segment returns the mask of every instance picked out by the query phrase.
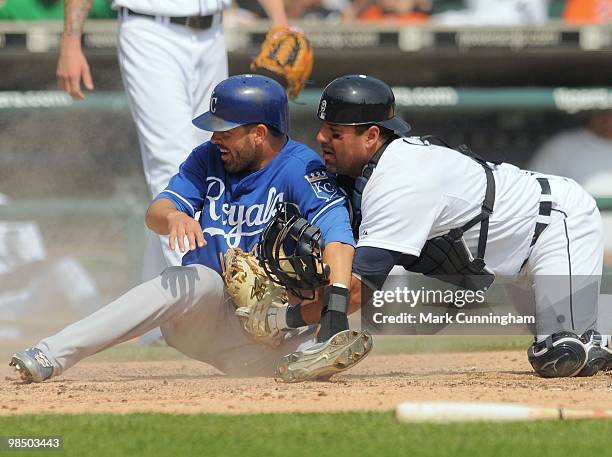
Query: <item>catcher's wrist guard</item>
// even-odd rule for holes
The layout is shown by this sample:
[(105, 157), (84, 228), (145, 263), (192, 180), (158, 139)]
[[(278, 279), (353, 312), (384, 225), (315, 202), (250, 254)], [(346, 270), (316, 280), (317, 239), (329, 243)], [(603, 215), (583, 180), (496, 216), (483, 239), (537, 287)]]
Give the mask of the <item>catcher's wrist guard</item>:
[(285, 87), (289, 99), (295, 99), (303, 88), (312, 72), (314, 53), (310, 44), (304, 33), (299, 29), (280, 26), (270, 30), (267, 34), (260, 51), (251, 64), (251, 71), (273, 78)]
[(324, 304), (321, 316), (319, 332), (317, 336), (317, 341), (320, 342), (326, 341), (336, 334), (349, 328), (348, 323), (347, 311), (350, 293), (349, 289), (341, 285), (334, 284), (326, 287), (324, 293)]
[(334, 284), (325, 288), (324, 295), (324, 303), (323, 312), (328, 310), (335, 311), (346, 314), (347, 313), (350, 293), (349, 289), (343, 285), (339, 284)]

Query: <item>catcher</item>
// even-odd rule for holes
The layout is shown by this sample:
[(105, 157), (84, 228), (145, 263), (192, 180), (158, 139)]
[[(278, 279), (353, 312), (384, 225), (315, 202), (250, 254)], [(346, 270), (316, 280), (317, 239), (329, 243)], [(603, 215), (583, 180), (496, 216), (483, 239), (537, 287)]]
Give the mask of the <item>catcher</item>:
[(594, 199), (573, 180), (558, 176), (540, 174), (520, 169), (511, 164), (488, 162), (465, 147), (455, 149), (434, 144), (427, 138), (405, 136), (410, 130), (409, 124), (395, 114), (395, 97), (390, 87), (382, 81), (368, 75), (344, 75), (328, 83), (321, 96), (317, 113), (321, 123), (317, 136), (329, 171), (347, 178), (352, 204), (354, 228), (359, 237), (354, 257), (351, 302), (355, 307), (367, 302), (376, 290), (380, 290), (395, 264), (409, 271), (434, 277), (464, 289), (484, 290), (501, 275), (529, 286), (535, 303), (535, 341), (527, 350), (528, 360), (538, 375), (548, 378), (595, 375), (599, 371), (612, 369), (611, 309), (600, 297), (603, 250), (603, 236), (601, 218)]
[[(211, 139), (194, 149), (167, 186), (149, 206), (146, 217), (147, 226), (159, 234), (169, 235), (169, 247), (184, 253), (181, 267), (168, 267), (157, 277), (134, 288), (96, 312), (13, 356), (11, 362), (25, 381), (40, 382), (62, 373), (83, 358), (138, 336), (158, 326), (168, 344), (190, 357), (211, 364), (227, 374), (238, 376), (261, 376), (277, 374), (290, 382), (329, 376), (352, 366), (371, 351), (369, 334), (348, 330), (346, 314), (354, 244), (345, 199), (327, 173), (319, 156), (312, 150), (288, 137), (288, 106), (286, 92), (280, 84), (264, 76), (241, 75), (228, 78), (216, 86), (211, 97), (210, 110), (192, 121), (197, 127), (214, 132)], [(264, 228), (272, 236), (281, 226), (290, 230), (289, 242), (271, 246), (292, 256), (281, 260), (293, 266), (285, 278), (298, 297), (312, 297), (303, 304), (290, 305), (286, 290), (271, 282), (252, 258), (243, 254), (254, 249)], [(325, 297), (323, 315), (315, 295)], [(320, 321), (320, 331), (310, 324)], [(322, 287), (323, 293), (312, 291)]]

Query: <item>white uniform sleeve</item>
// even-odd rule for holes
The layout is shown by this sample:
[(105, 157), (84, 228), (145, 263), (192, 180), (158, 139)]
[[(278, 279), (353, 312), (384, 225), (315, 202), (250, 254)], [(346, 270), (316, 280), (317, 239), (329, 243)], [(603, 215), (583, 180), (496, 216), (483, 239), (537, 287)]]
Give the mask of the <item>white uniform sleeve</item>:
[[(359, 230), (359, 239), (357, 247), (368, 246), (386, 249), (419, 256), (422, 248), (427, 240), (432, 227), (443, 207), (443, 186), (436, 182), (437, 174), (423, 173), (423, 168), (411, 163), (402, 150), (392, 151), (387, 150), (365, 188), (362, 199), (362, 220)], [(421, 168), (420, 172), (416, 169)]]

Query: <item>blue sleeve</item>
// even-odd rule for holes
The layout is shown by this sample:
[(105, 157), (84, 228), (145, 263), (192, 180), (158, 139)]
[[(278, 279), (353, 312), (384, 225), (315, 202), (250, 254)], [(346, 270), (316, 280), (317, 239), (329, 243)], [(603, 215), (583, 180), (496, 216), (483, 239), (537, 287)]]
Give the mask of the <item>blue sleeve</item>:
[(178, 210), (185, 212), (193, 217), (202, 208), (206, 191), (207, 167), (204, 158), (208, 151), (210, 143), (206, 144), (195, 149), (179, 167), (179, 172), (171, 178), (168, 185), (154, 200), (165, 198), (171, 200)]
[(325, 244), (332, 242), (341, 242), (355, 247), (348, 211), (346, 207), (346, 199), (343, 193), (339, 191), (334, 179), (326, 170), (323, 163), (319, 160), (313, 160), (294, 168), (295, 175), (291, 177), (293, 184), (293, 194), (289, 198), (299, 206), (303, 216), (311, 223), (318, 226), (321, 230)]
[(341, 204), (332, 207), (323, 213), (314, 223), (320, 228), (325, 245), (331, 242), (340, 242), (355, 247), (355, 241), (353, 235), (352, 229), (350, 224), (349, 215), (345, 205)]
[(417, 260), (417, 257), (399, 252), (386, 249), (367, 246), (357, 247), (354, 257), (352, 269), (354, 273), (359, 275), (364, 283), (374, 290), (381, 289), (394, 265), (400, 265), (407, 269), (411, 265)]

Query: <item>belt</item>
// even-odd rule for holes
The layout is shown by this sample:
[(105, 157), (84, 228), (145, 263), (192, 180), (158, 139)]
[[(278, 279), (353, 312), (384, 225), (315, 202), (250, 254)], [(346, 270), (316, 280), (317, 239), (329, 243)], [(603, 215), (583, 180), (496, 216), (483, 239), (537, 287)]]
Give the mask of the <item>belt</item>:
[(124, 17), (131, 16), (147, 18), (161, 23), (167, 22), (187, 27), (198, 30), (206, 30), (211, 28), (214, 19), (214, 15), (181, 17), (153, 15), (137, 12), (127, 8), (123, 7), (119, 11)]

